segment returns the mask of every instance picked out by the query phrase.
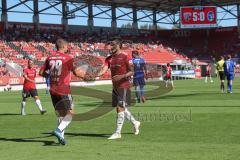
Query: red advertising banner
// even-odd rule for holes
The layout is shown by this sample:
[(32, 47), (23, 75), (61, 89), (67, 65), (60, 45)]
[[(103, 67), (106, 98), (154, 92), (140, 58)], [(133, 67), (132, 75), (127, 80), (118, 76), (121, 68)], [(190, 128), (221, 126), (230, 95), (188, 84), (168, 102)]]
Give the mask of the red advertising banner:
[[(0, 86), (5, 86), (7, 84), (16, 85), (23, 84), (24, 82), (24, 78), (22, 77), (1, 77), (0, 80)], [(35, 82), (38, 83), (44, 83), (45, 81), (46, 80), (42, 77), (38, 76), (35, 78)]]
[[(9, 27), (12, 28), (13, 28), (14, 25), (17, 29), (34, 29), (34, 25), (33, 23), (29, 23), (13, 22), (9, 22)], [(42, 24), (41, 22), (40, 26), (40, 30), (50, 30), (48, 29), (55, 30), (63, 30), (63, 25), (59, 24)]]
[(23, 84), (24, 81), (23, 77), (4, 77), (0, 78), (0, 86), (3, 86), (7, 84), (15, 85), (16, 84)]
[[(20, 85), (24, 83), (24, 78), (22, 77), (1, 77), (0, 80), (0, 86), (6, 86), (7, 84), (14, 85)], [(37, 76), (35, 79), (36, 84), (46, 83), (45, 82), (45, 78), (41, 77), (42, 76)], [(110, 78), (111, 77), (109, 72), (105, 74), (98, 80), (109, 80)], [(72, 76), (72, 82), (77, 82), (82, 81), (82, 80), (74, 76)]]
[(180, 12), (181, 24), (181, 28), (206, 28), (217, 27), (217, 7), (213, 6), (190, 6), (188, 7), (181, 7)]

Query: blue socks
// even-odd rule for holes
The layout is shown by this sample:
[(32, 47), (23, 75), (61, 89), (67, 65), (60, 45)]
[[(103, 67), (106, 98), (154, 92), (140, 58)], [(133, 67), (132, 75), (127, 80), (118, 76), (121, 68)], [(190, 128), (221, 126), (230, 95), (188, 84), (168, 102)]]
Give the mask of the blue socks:
[(228, 91), (231, 92), (232, 92), (232, 86), (228, 81)]
[(229, 88), (229, 89), (232, 93), (232, 85), (230, 83)]

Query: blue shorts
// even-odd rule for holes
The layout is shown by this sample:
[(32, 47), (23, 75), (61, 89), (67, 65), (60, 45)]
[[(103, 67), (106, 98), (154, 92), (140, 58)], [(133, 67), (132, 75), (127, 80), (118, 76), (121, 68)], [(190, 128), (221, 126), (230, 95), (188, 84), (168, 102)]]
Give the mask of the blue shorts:
[(135, 78), (134, 76), (133, 81), (134, 86), (141, 86), (145, 85), (145, 81), (144, 77)]
[(46, 81), (47, 88), (48, 87), (50, 87), (50, 80), (48, 81)]
[(226, 74), (227, 80), (234, 80), (234, 74)]

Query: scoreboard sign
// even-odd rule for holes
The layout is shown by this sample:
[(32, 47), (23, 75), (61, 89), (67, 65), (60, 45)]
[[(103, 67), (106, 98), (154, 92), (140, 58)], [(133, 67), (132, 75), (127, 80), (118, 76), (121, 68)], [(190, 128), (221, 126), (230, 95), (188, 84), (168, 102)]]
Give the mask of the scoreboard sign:
[(191, 6), (189, 7), (181, 7), (180, 11), (181, 23), (181, 28), (206, 28), (217, 27), (217, 7), (213, 6)]

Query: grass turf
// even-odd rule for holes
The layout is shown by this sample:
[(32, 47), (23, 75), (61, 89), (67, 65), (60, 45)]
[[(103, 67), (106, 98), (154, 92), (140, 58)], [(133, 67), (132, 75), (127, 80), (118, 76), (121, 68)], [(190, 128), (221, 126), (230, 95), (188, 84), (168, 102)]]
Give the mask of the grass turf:
[[(51, 133), (56, 126), (56, 119), (49, 96), (45, 96), (44, 91), (39, 91), (43, 106), (48, 110), (47, 114), (43, 116), (39, 114), (37, 108), (32, 100), (28, 99), (26, 108), (27, 116), (19, 116), (21, 97), (20, 92), (0, 93), (0, 160), (25, 160), (30, 159), (39, 160), (68, 159), (75, 160), (79, 159), (94, 160), (98, 159), (105, 160), (119, 159), (130, 160), (134, 159), (149, 160), (227, 160), (239, 159), (240, 153), (240, 95), (239, 87), (240, 82), (237, 78), (234, 82), (234, 94), (222, 94), (219, 90), (219, 81), (215, 79), (213, 84), (206, 84), (201, 80), (197, 80), (175, 81), (176, 89), (158, 99), (149, 100), (144, 104), (139, 104), (130, 109), (142, 122), (141, 132), (139, 136), (132, 135), (132, 126), (126, 120), (122, 134), (122, 139), (114, 141), (107, 140), (107, 137), (115, 130), (115, 110), (103, 116), (93, 120), (80, 122), (74, 121), (67, 129), (65, 136), (68, 142), (66, 146), (58, 145), (55, 137), (51, 136)], [(77, 96), (75, 99), (77, 113), (87, 111), (93, 108), (101, 100), (82, 96)], [(97, 89), (110, 91), (111, 86), (98, 86)]]

